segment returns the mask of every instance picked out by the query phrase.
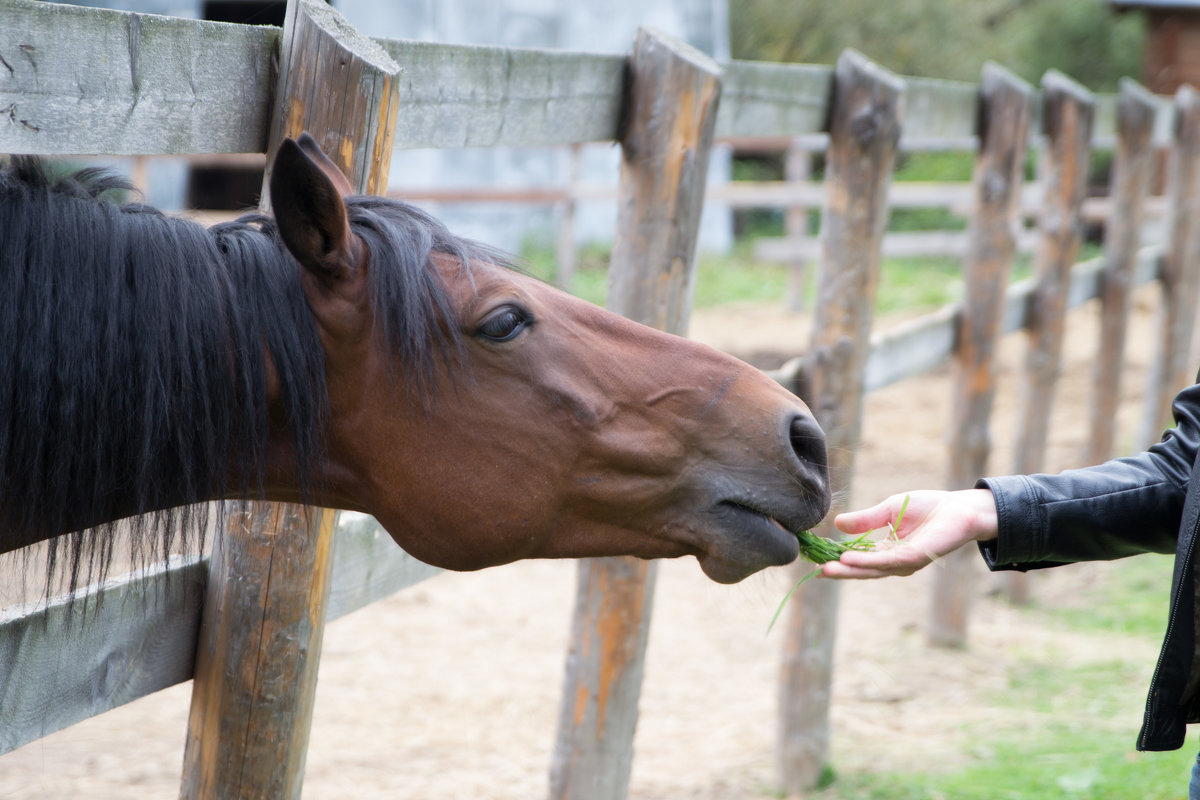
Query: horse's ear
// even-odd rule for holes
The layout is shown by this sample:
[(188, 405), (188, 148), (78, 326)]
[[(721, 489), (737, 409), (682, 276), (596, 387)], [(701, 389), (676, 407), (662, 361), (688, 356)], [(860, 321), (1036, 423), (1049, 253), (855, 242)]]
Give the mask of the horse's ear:
[(328, 157), (318, 144), (315, 138), (307, 132), (303, 132), (295, 142), (300, 148), (330, 179), (342, 197), (355, 194), (349, 181), (332, 159)]
[(350, 185), (334, 164), (320, 150), (310, 135), (304, 133), (298, 142), (291, 139), (284, 139), (277, 152), (270, 181), (271, 202), (281, 238), (288, 249), (301, 265), (327, 283), (334, 283), (348, 277), (354, 266), (352, 238), (343, 196), (350, 193)]

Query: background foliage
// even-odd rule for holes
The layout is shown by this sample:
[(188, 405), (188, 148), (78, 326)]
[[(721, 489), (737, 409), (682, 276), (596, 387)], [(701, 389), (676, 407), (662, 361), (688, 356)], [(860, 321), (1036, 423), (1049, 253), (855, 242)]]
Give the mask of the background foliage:
[(870, 0), (741, 0), (730, 5), (731, 50), (735, 59), (832, 64), (846, 47), (857, 49), (879, 64), (899, 74), (975, 81), (985, 60), (997, 61), (1036, 86), (1047, 69), (1057, 68), (1096, 92), (1114, 91), (1119, 77), (1141, 75), (1145, 23), (1139, 13), (1117, 14), (1105, 0), (890, 0), (886, 3)]

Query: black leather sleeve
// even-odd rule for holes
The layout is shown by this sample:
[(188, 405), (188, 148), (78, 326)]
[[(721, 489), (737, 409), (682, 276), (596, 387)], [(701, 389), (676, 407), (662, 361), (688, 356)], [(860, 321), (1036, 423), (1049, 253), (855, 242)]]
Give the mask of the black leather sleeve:
[(1108, 560), (1145, 552), (1174, 553), (1187, 486), (1200, 446), (1200, 383), (1179, 392), (1172, 405), (1176, 426), (1165, 433), (1161, 442), (1136, 456), (1110, 461), (1100, 465), (1051, 475), (1012, 476), (982, 479), (977, 485), (992, 490), (998, 511), (999, 536), (979, 546), (990, 569), (1035, 569), (1088, 560)]

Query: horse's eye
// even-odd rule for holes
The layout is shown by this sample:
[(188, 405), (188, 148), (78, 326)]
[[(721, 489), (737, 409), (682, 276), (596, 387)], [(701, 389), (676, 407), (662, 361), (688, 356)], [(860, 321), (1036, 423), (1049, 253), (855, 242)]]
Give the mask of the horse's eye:
[(506, 342), (513, 339), (523, 331), (532, 321), (528, 314), (521, 309), (513, 306), (504, 306), (494, 312), (481, 323), (477, 331), (478, 335), (495, 342)]

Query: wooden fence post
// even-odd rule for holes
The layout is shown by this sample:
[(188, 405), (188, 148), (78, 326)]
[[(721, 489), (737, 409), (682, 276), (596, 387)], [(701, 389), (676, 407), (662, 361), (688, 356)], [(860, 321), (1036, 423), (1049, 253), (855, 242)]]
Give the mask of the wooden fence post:
[[(201, 628), (185, 752), (181, 796), (187, 798), (287, 798), (300, 796), (328, 595), (336, 512), (296, 505), (249, 502), (229, 505), (225, 531), (214, 546)], [(269, 149), (272, 154), (282, 139), (308, 129), (348, 176), (356, 190), (381, 193), (385, 190), (397, 102), (399, 68), (377, 45), (355, 31), (326, 4), (309, 0), (290, 0), (283, 34), (281, 69)]]
[[(1044, 198), (1039, 220), (1039, 245), (1035, 260), (1035, 286), (1019, 412), (1014, 464), (1014, 472), (1026, 474), (1042, 470), (1054, 393), (1059, 374), (1071, 267), (1075, 264), (1082, 238), (1082, 204), (1086, 194), (1095, 100), (1087, 89), (1053, 69), (1043, 77), (1043, 124), (1046, 140), (1042, 163)], [(1028, 574), (1014, 571), (1005, 576), (1005, 591), (1011, 603), (1024, 604), (1029, 601)]]
[(1170, 405), (1175, 393), (1193, 382), (1197, 366), (1190, 361), (1191, 341), (1197, 302), (1197, 285), (1200, 280), (1200, 228), (1195, 224), (1200, 215), (1200, 92), (1185, 84), (1175, 94), (1175, 134), (1168, 165), (1169, 222), (1168, 245), (1163, 261), (1162, 280), (1162, 306), (1159, 348), (1148, 389), (1145, 415), (1140, 440), (1145, 446), (1157, 440), (1170, 421)]
[[(631, 62), (631, 85), (622, 148), (617, 228), (609, 274), (608, 307), (630, 318), (670, 332), (684, 333), (690, 311), (695, 251), (720, 88), (720, 69), (713, 60), (686, 44), (643, 28), (638, 34)], [(654, 562), (619, 557), (581, 560), (555, 754), (551, 768), (550, 796), (555, 799), (623, 798), (627, 794), (655, 573)]]
[[(821, 226), (822, 251), (810, 351), (812, 391), (810, 405), (827, 436), (831, 478), (835, 492), (835, 507), (817, 532), (824, 536), (838, 536), (830, 520), (846, 504), (860, 430), (865, 368), (879, 271), (881, 243), (888, 216), (887, 199), (900, 132), (903, 82), (853, 51), (842, 54), (835, 71), (826, 172), (826, 197)], [(788, 794), (806, 792), (816, 784), (827, 760), (829, 703), (838, 588), (837, 582), (816, 580), (792, 595), (784, 642), (779, 693), (779, 731), (776, 762), (782, 787)], [(799, 561), (792, 571), (796, 579), (813, 568)]]
[[(1006, 289), (1016, 249), (1033, 92), (1032, 87), (999, 66), (988, 63), (981, 76), (979, 147), (973, 175), (973, 204), (967, 232), (967, 251), (964, 263), (966, 289), (958, 335), (953, 384), (953, 413), (948, 445), (946, 486), (950, 489), (970, 488), (985, 472), (990, 452), (989, 423), (995, 390), (995, 351), (1002, 331)], [(966, 547), (942, 559), (934, 575), (928, 637), (932, 645), (958, 647), (966, 642), (969, 600), (976, 555)]]
[(1102, 308), (1099, 352), (1094, 367), (1089, 440), (1085, 452), (1085, 461), (1090, 464), (1102, 463), (1113, 456), (1117, 412), (1134, 270), (1141, 238), (1145, 203), (1155, 162), (1153, 135), (1157, 106), (1152, 93), (1125, 77), (1121, 80), (1117, 111), (1117, 144), (1112, 170), (1110, 195), (1112, 203), (1105, 230), (1105, 264), (1101, 300)]

